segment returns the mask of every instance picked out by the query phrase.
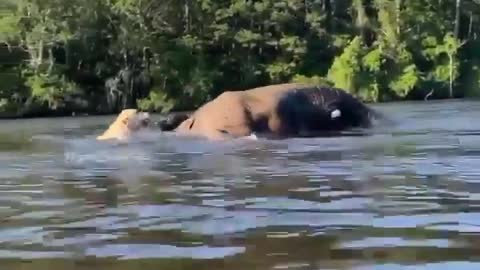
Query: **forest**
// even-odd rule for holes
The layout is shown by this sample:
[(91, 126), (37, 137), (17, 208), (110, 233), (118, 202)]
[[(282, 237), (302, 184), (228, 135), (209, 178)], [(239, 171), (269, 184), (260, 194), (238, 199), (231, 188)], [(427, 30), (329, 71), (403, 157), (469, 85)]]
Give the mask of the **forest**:
[(68, 115), (74, 113), (103, 114), (115, 113), (124, 108), (134, 107), (153, 112), (168, 112), (178, 110), (191, 110), (226, 90), (240, 90), (270, 84), (288, 82), (308, 82), (342, 88), (366, 102), (459, 98), (480, 96), (480, 0), (181, 0), (0, 0), (0, 117), (20, 117), (54, 115)]

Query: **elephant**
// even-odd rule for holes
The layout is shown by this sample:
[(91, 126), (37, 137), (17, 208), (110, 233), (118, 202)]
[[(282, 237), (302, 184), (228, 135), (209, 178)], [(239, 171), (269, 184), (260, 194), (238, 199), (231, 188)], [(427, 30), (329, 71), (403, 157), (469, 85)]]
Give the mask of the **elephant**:
[(318, 136), (322, 134), (340, 132), (352, 128), (368, 128), (372, 126), (372, 118), (380, 115), (352, 95), (341, 89), (330, 87), (296, 83), (285, 83), (258, 87), (241, 91), (226, 91), (197, 109), (189, 116), (183, 115), (184, 120), (180, 117), (171, 120), (172, 124), (166, 126), (171, 129), (173, 124), (177, 126), (172, 130), (180, 134), (206, 137), (210, 139), (223, 139), (245, 137), (256, 135), (263, 135), (274, 138)]

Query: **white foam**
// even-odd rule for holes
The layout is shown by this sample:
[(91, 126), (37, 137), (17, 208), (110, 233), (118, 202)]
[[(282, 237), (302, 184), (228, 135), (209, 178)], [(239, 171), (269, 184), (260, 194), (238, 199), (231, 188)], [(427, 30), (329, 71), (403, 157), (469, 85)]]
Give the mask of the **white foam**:
[(253, 133), (251, 134), (245, 138), (253, 140), (258, 140), (258, 138), (255, 133)]

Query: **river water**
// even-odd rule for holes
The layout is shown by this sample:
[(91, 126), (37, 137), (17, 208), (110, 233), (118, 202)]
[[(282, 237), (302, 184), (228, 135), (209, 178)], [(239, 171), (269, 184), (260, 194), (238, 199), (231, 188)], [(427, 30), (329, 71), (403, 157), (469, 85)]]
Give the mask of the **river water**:
[(443, 101), (423, 103), (392, 103), (373, 106), (393, 120), (394, 124), (380, 124), (364, 136), (347, 136), (269, 141), (238, 140), (219, 143), (190, 138), (176, 138), (168, 134), (152, 133), (144, 140), (125, 145), (112, 145), (96, 142), (93, 137), (106, 128), (113, 117), (87, 117), (0, 121), (0, 270), (31, 269), (39, 270), (78, 269), (154, 270), (175, 269), (189, 270), (204, 269), (451, 269), (480, 269), (480, 142), (480, 101)]

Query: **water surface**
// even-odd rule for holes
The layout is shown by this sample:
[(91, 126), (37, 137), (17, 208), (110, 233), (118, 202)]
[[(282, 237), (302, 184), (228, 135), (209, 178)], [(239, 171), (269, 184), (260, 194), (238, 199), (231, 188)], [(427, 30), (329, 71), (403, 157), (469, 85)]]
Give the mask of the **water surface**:
[(0, 142), (0, 269), (143, 269), (356, 269), (480, 269), (480, 263), (480, 125), (478, 119), (480, 102), (464, 101), (444, 101), (424, 103), (393, 103), (374, 106), (397, 124), (378, 126), (366, 136), (348, 136), (270, 141), (239, 140), (222, 143), (213, 143), (198, 139), (177, 138), (161, 133), (149, 134), (148, 139), (125, 145), (112, 145), (96, 142), (93, 138), (105, 128), (113, 117), (88, 117), (1, 121)]

